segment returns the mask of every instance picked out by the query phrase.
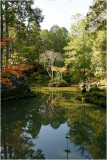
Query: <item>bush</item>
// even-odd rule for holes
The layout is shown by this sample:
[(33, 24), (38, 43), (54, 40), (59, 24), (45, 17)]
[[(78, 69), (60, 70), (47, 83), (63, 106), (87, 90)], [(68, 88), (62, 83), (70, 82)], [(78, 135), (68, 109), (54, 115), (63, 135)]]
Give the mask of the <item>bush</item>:
[(106, 96), (105, 92), (98, 88), (95, 89), (94, 87), (93, 92), (91, 89), (91, 92), (88, 92), (83, 95), (85, 103), (86, 102), (87, 102), (99, 105), (99, 106), (106, 107)]
[(89, 89), (89, 92), (98, 91), (100, 91), (100, 88), (96, 87), (93, 87)]
[(61, 77), (59, 73), (56, 73), (55, 76), (54, 81), (56, 82), (60, 82), (61, 81)]

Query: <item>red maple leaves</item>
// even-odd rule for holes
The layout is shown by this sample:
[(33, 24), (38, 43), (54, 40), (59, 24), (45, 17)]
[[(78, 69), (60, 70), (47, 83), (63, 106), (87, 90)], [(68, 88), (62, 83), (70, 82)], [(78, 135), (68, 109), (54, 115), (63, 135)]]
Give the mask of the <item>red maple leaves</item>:
[(10, 37), (11, 38), (5, 38), (0, 40), (0, 46), (2, 49), (5, 44), (6, 46), (6, 42), (13, 42), (14, 38)]

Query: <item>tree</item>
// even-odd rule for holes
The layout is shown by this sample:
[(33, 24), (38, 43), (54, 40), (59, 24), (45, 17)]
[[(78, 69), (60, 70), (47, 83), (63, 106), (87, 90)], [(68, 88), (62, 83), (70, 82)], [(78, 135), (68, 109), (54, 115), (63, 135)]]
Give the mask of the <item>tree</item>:
[(49, 38), (51, 42), (52, 48), (54, 51), (54, 52), (58, 52), (63, 53), (64, 52), (63, 48), (67, 45), (68, 39), (67, 40), (68, 31), (65, 27), (61, 27), (61, 28), (56, 25), (55, 25), (51, 27), (50, 32), (50, 38)]
[(47, 72), (49, 75), (52, 81), (52, 74), (53, 76), (52, 72), (52, 68), (51, 68), (54, 64), (55, 60), (61, 58), (61, 54), (59, 53), (55, 53), (51, 51), (48, 50), (46, 51), (41, 54), (40, 53), (39, 60), (42, 65), (43, 63), (44, 68)]
[(86, 30), (88, 31), (90, 39), (91, 39), (93, 44), (92, 45), (92, 55), (93, 53), (92, 60), (92, 67), (94, 70), (96, 78), (97, 77), (105, 77), (106, 63), (106, 2), (105, 0), (103, 1), (94, 0), (93, 4), (90, 7), (89, 12), (88, 12), (86, 17), (87, 21), (86, 26)]
[(45, 30), (41, 30), (40, 35), (40, 39), (41, 37), (43, 51), (50, 50), (51, 50), (52, 46), (51, 48), (51, 42), (49, 36), (50, 38), (50, 32), (48, 30), (44, 29)]
[(87, 22), (86, 29), (90, 31), (88, 32), (94, 33), (95, 35), (95, 31), (103, 30), (103, 32), (106, 28), (106, 0), (101, 1), (97, 0), (94, 0), (93, 5), (92, 3), (92, 7), (91, 5), (89, 11), (87, 14)]
[(92, 49), (93, 53), (92, 59), (91, 62), (92, 60), (92, 65), (93, 69), (95, 72), (96, 77), (102, 78), (100, 77), (106, 77), (106, 32), (104, 31), (99, 31), (97, 36), (96, 39), (93, 40), (93, 45)]
[(64, 52), (63, 48), (67, 45), (68, 41), (67, 37), (68, 35), (68, 31), (65, 27), (61, 27), (61, 29), (59, 26), (55, 25), (53, 25), (50, 30), (51, 31), (46, 30), (42, 30), (41, 33), (40, 32), (43, 48), (43, 50), (53, 50), (55, 52), (64, 53)]
[(42, 49), (41, 44), (42, 46), (42, 42), (40, 38), (40, 29), (39, 27), (35, 22), (34, 25), (27, 30), (24, 31), (25, 35), (25, 37), (22, 37), (24, 36), (19, 34), (19, 32), (16, 36), (15, 46), (15, 50), (17, 53), (17, 57), (18, 57), (17, 61), (21, 61), (23, 60), (28, 64), (36, 65), (38, 62), (39, 54), (41, 53)]
[[(5, 2), (2, 0), (1, 3), (2, 10), (1, 15), (1, 21), (2, 19), (1, 24), (2, 28), (1, 29), (1, 36), (3, 39), (3, 32), (6, 25), (6, 36), (8, 39), (9, 35), (9, 31), (10, 27), (16, 28), (16, 30), (15, 31), (21, 36), (23, 32), (26, 28), (26, 26), (29, 31), (29, 29), (32, 25), (30, 24), (36, 22), (36, 24), (37, 24), (39, 28), (40, 26), (40, 22), (44, 21), (43, 20), (43, 16), (41, 14), (41, 10), (37, 8), (34, 9), (32, 8), (33, 0), (29, 1), (5, 1)], [(7, 42), (6, 47), (6, 58), (8, 61), (9, 57), (9, 45)], [(26, 20), (28, 22), (28, 26), (25, 25)], [(3, 48), (2, 50), (2, 56), (3, 54)]]
[(75, 23), (71, 25), (71, 31), (69, 36), (70, 38), (70, 42), (69, 42), (67, 47), (65, 47), (66, 53), (65, 64), (70, 67), (70, 70), (73, 80), (77, 80), (77, 81), (82, 79), (84, 81), (88, 78), (91, 71), (91, 49), (90, 45), (92, 42), (90, 41), (86, 31), (85, 32), (85, 28), (86, 20), (84, 19), (79, 19), (78, 16), (80, 17), (80, 15), (76, 15), (75, 18), (76, 18), (76, 22), (73, 22)]

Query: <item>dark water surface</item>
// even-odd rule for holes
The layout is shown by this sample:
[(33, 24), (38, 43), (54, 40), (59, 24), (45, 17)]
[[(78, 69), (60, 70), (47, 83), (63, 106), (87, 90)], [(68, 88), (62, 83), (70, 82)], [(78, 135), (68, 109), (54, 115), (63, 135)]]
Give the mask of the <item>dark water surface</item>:
[(42, 88), (34, 89), (38, 92), (37, 97), (33, 98), (25, 99), (2, 103), (1, 114), (1, 130), (2, 128), (1, 137), (1, 146), (2, 154), (1, 152), (2, 159), (106, 159), (106, 110), (98, 106), (84, 103), (80, 101), (76, 100), (75, 95), (76, 96), (78, 91), (75, 88), (70, 87), (66, 88), (59, 88), (55, 89), (55, 88), (50, 89), (46, 88)]

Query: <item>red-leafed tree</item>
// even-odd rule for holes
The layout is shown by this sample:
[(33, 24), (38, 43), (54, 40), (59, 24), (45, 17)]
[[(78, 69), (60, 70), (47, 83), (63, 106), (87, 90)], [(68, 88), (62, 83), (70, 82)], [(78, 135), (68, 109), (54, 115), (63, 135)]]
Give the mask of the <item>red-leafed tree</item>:
[[(30, 70), (28, 69), (32, 69), (35, 67), (32, 65), (21, 64), (13, 65), (11, 64), (7, 62), (8, 63), (5, 63), (3, 70), (2, 68), (1, 77), (1, 83), (6, 85), (7, 86), (12, 86), (12, 83), (10, 79), (8, 78), (14, 75), (18, 76), (16, 77), (18, 78), (23, 76), (22, 72), (25, 71)], [(0, 44), (1, 50), (5, 44), (6, 46), (6, 43), (10, 41), (11, 43), (13, 40), (13, 38), (5, 38), (1, 40)]]
[(3, 48), (3, 46), (6, 46), (8, 44), (6, 43), (13, 42), (14, 39), (11, 37), (9, 38), (4, 38), (0, 40), (0, 44), (1, 52), (1, 69), (2, 67), (2, 62), (3, 58), (2, 60), (3, 52), (2, 54)]
[(23, 75), (23, 71), (29, 71), (27, 70), (32, 69), (35, 67), (33, 65), (29, 65), (23, 64), (14, 65), (9, 63), (6, 63), (4, 67), (4, 69), (2, 69), (1, 76), (1, 83), (6, 85), (7, 86), (11, 86), (12, 84), (11, 79), (10, 81), (9, 77), (13, 77), (11, 76), (16, 75), (18, 79), (20, 77), (25, 77)]

